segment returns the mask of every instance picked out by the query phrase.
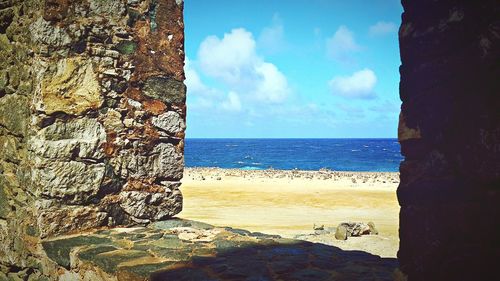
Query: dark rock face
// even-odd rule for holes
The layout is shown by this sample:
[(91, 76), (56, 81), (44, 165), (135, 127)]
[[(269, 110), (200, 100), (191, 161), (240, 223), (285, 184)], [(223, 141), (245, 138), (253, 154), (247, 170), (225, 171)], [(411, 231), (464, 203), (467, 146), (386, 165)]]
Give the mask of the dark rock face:
[(399, 128), (399, 139), (405, 160), (400, 166), (401, 182), (397, 192), (401, 207), (400, 220), (400, 249), (398, 255), (402, 271), (408, 275), (410, 280), (472, 280), (483, 279), (495, 270), (494, 264), (500, 253), (500, 235), (482, 235), (478, 229), (491, 229), (491, 223), (500, 221), (500, 96), (500, 7), (497, 1), (452, 1), (446, 0), (430, 1), (402, 1), (404, 12), (399, 33), (402, 65), (401, 69), (400, 95), (403, 102)]
[(39, 251), (39, 239), (106, 226), (129, 225), (170, 218), (182, 210), (182, 195), (179, 189), (184, 165), (183, 153), (185, 122), (185, 93), (183, 63), (184, 59), (183, 2), (174, 0), (136, 0), (132, 1), (96, 0), (75, 1), (65, 0), (0, 1), (0, 272), (6, 272), (10, 268), (43, 271), (40, 262), (46, 254)]

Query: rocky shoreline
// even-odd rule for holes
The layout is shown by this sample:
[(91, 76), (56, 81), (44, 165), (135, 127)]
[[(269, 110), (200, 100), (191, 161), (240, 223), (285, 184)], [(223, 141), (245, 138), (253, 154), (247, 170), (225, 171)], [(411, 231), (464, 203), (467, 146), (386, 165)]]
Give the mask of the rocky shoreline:
[(322, 169), (313, 171), (307, 170), (278, 170), (274, 169), (256, 170), (234, 169), (211, 167), (191, 167), (184, 169), (184, 178), (189, 178), (193, 180), (222, 180), (229, 177), (237, 177), (250, 180), (253, 179), (263, 178), (286, 179), (313, 179), (338, 181), (348, 179), (353, 183), (391, 183), (395, 184), (399, 183), (399, 172), (366, 172), (344, 171), (335, 171), (326, 169)]

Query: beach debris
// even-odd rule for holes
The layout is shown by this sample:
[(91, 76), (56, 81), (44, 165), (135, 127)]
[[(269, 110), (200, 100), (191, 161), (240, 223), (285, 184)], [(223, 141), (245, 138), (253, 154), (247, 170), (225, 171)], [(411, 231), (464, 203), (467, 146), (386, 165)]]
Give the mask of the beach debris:
[(335, 237), (338, 240), (347, 240), (348, 234), (347, 228), (341, 224), (336, 228)]
[(313, 230), (324, 230), (324, 225), (319, 225), (313, 224)]
[(361, 222), (344, 222), (340, 224), (336, 227), (335, 238), (338, 240), (346, 240), (348, 237), (375, 234), (373, 235), (378, 235), (378, 231), (375, 226), (376, 225), (372, 222), (365, 223)]

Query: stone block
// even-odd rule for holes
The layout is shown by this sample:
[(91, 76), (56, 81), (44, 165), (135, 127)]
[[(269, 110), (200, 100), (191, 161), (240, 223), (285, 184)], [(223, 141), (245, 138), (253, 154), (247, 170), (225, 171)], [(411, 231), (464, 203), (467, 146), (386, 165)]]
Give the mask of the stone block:
[(146, 80), (143, 90), (144, 95), (156, 99), (158, 99), (168, 104), (183, 104), (186, 99), (186, 86), (181, 82), (172, 78), (164, 77), (151, 77)]
[(62, 112), (73, 115), (78, 115), (92, 109), (98, 109), (101, 105), (103, 101), (100, 91), (100, 85), (98, 81), (91, 62), (80, 57), (69, 58), (59, 61), (55, 72), (48, 71), (41, 83), (42, 87), (41, 102), (37, 104), (37, 109), (43, 111), (47, 114), (51, 114), (57, 112)]

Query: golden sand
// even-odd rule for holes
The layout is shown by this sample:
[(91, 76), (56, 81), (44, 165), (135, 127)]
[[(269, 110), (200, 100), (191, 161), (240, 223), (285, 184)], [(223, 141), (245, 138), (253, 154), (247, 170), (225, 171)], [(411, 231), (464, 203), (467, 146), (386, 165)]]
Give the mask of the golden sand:
[[(329, 227), (336, 227), (339, 223), (348, 221), (365, 222), (373, 221), (381, 234), (374, 236), (353, 237), (345, 241), (338, 241), (332, 237), (322, 237), (320, 242), (333, 245), (350, 250), (361, 250), (388, 257), (395, 257), (398, 246), (398, 225), (399, 207), (395, 193), (399, 180), (399, 173), (308, 171), (282, 171), (276, 170), (254, 171), (246, 171), (230, 169), (204, 168), (186, 168), (182, 189), (184, 197), (184, 209), (178, 217), (201, 221), (219, 226), (227, 226), (289, 237), (314, 233), (313, 224)], [(316, 237), (311, 236), (308, 240), (315, 241)]]

